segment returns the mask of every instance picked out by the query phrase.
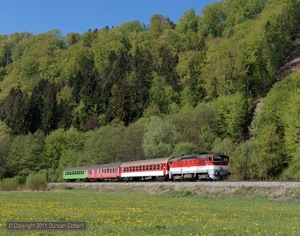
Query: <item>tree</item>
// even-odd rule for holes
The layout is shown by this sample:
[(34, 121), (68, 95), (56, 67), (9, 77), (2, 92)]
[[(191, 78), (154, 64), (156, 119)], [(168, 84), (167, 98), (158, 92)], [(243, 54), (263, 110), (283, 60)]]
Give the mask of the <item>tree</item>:
[(83, 149), (81, 165), (91, 165), (100, 164), (113, 163), (122, 161), (123, 157), (125, 128), (122, 124), (117, 122), (118, 123), (108, 126), (101, 127), (93, 131), (86, 141)]
[(173, 151), (172, 156), (176, 156), (174, 157), (180, 156), (186, 154), (190, 154), (199, 152), (197, 145), (194, 144), (189, 142), (180, 142), (178, 143), (177, 143)]
[(215, 109), (216, 113), (214, 121), (214, 128), (216, 133), (221, 137), (230, 137), (236, 139), (242, 135), (243, 129), (244, 120), (246, 112), (246, 100), (242, 94), (236, 94), (229, 96), (223, 96), (214, 101), (212, 105)]
[(29, 128), (29, 124), (30, 122), (28, 118), (29, 118), (29, 100), (28, 96), (23, 94), (23, 93), (19, 87), (15, 87), (17, 88), (12, 88), (8, 96), (5, 100), (3, 106), (1, 110), (1, 119), (11, 128), (13, 133), (16, 134), (25, 134), (28, 132)]
[(261, 177), (260, 173), (259, 172), (260, 167), (259, 154), (256, 146), (254, 142), (250, 140), (240, 144), (235, 150), (231, 156), (230, 161), (229, 167), (231, 171), (232, 175), (232, 178), (237, 180), (241, 180), (260, 179)]
[(44, 136), (42, 132), (36, 132), (35, 134), (19, 135), (14, 137), (11, 143), (10, 150), (9, 154), (7, 158), (6, 169), (6, 176), (10, 177), (17, 176), (21, 176), (25, 177), (32, 172), (38, 172), (42, 167), (44, 163), (42, 157), (44, 145), (43, 140), (44, 142)]
[(171, 86), (167, 84), (164, 78), (160, 76), (156, 73), (154, 73), (153, 76), (152, 84), (150, 90), (150, 100), (151, 104), (156, 104), (159, 108), (162, 113), (167, 114), (169, 113), (171, 109), (171, 105), (174, 103), (178, 104), (179, 97), (178, 95)]
[(142, 146), (143, 142), (143, 138), (145, 131), (145, 124), (142, 118), (136, 122), (131, 124), (126, 128), (124, 136), (124, 148), (122, 152), (122, 160), (125, 161), (137, 160), (141, 160), (145, 159), (145, 157)]
[(74, 128), (71, 127), (70, 129), (66, 131), (62, 129), (58, 129), (50, 133), (45, 139), (45, 155), (44, 155), (46, 163), (47, 164), (45, 168), (49, 168), (56, 169), (58, 166), (58, 164), (62, 154), (67, 150), (71, 149), (72, 150), (78, 151), (82, 150), (85, 142), (86, 137), (87, 136), (82, 133)]
[(262, 128), (262, 131), (259, 137), (255, 140), (255, 144), (257, 148), (258, 152), (258, 175), (260, 178), (265, 180), (270, 179), (278, 178), (281, 173), (286, 166), (287, 156), (284, 149), (282, 140), (279, 129), (277, 124), (270, 124)]
[(146, 157), (149, 158), (156, 158), (170, 156), (177, 142), (178, 138), (178, 134), (175, 127), (168, 122), (162, 120), (161, 118), (154, 116), (150, 118), (150, 121), (146, 123), (146, 131), (144, 135), (143, 142), (142, 146)]
[(150, 34), (153, 40), (154, 39), (158, 39), (161, 35), (165, 29), (174, 27), (173, 21), (172, 23), (169, 18), (158, 14), (156, 14), (152, 16), (150, 20), (150, 25), (149, 30), (150, 28)]
[(210, 37), (214, 37), (221, 36), (222, 34), (223, 28), (223, 24), (225, 17), (223, 9), (223, 3), (221, 2), (217, 2), (206, 6), (202, 11), (202, 16), (201, 21), (203, 29), (203, 33), (204, 37), (206, 37), (210, 35)]
[(292, 159), (289, 163), (289, 164), (288, 168), (284, 171), (282, 176), (284, 179), (288, 179), (299, 180), (300, 178), (300, 147), (298, 147)]
[(0, 122), (0, 141), (1, 145), (0, 150), (0, 179), (2, 179), (6, 174), (6, 167), (7, 159), (9, 155), (11, 143), (12, 138), (10, 134), (10, 130), (7, 125), (6, 125), (2, 122)]

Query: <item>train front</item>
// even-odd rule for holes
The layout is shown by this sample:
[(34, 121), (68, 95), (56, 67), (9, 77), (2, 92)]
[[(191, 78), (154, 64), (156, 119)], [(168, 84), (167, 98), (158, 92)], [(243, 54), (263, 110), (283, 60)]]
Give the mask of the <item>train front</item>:
[(214, 153), (213, 155), (209, 157), (206, 164), (207, 164), (208, 174), (210, 179), (227, 179), (229, 175), (230, 174), (228, 169), (229, 157), (223, 154), (218, 153)]

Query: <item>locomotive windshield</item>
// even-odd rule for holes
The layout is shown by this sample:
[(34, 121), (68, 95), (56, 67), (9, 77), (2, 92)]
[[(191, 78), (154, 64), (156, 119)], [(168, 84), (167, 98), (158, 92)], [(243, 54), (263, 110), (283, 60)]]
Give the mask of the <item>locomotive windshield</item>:
[(224, 162), (228, 162), (229, 160), (228, 156), (222, 155), (218, 156), (214, 156), (213, 159), (215, 161)]

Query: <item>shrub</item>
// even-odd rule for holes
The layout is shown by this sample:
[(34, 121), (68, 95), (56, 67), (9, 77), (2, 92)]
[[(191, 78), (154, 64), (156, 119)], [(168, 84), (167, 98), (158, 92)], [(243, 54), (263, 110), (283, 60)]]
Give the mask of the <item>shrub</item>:
[(46, 189), (47, 185), (46, 179), (44, 175), (42, 174), (30, 174), (27, 178), (26, 183), (26, 187), (30, 189), (30, 190), (34, 190), (34, 191), (38, 190), (42, 190)]
[(14, 191), (18, 190), (18, 189), (20, 185), (18, 179), (18, 177), (13, 177), (15, 178), (7, 178), (3, 179), (2, 186), (2, 190), (5, 191)]

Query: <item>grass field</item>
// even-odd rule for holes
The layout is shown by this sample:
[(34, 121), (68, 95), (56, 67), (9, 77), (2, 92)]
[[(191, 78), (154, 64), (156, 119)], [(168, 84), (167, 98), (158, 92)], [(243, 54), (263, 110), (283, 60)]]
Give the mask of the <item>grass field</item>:
[[(93, 189), (71, 189), (43, 192), (0, 192), (0, 235), (106, 235), (136, 235), (140, 236), (147, 235), (234, 235), (300, 235), (300, 201), (279, 202), (261, 199), (223, 198), (213, 198), (194, 195), (187, 191), (171, 191), (162, 194), (150, 195), (144, 192), (105, 192)], [(36, 221), (51, 222), (59, 221), (66, 222), (70, 221), (87, 222), (87, 230), (81, 231), (61, 231), (57, 230), (47, 231), (6, 231), (6, 225), (7, 221), (22, 221), (32, 222)]]

